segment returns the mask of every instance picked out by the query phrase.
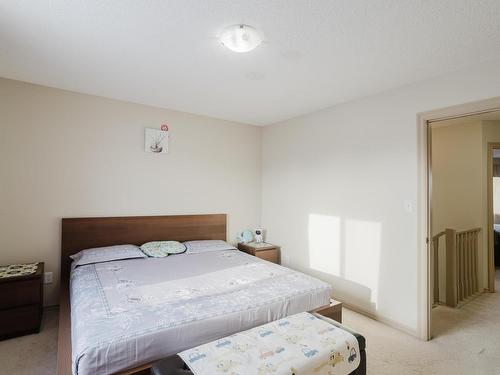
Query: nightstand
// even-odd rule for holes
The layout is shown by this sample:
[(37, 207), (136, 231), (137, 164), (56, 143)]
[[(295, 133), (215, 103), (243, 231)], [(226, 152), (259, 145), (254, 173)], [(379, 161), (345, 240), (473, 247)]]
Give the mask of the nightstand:
[(330, 298), (330, 303), (329, 305), (319, 309), (317, 309), (313, 312), (315, 312), (321, 315), (334, 320), (340, 323), (342, 323), (342, 302), (331, 299)]
[(26, 334), (39, 332), (41, 323), (43, 303), (43, 281), (44, 263), (42, 262), (36, 266), (36, 271), (28, 275), (15, 276), (0, 278), (0, 339), (4, 339), (19, 336)]
[(249, 254), (268, 261), (278, 264), (280, 263), (280, 258), (279, 247), (271, 244), (265, 243), (258, 244), (253, 242), (248, 243), (238, 243), (238, 249)]

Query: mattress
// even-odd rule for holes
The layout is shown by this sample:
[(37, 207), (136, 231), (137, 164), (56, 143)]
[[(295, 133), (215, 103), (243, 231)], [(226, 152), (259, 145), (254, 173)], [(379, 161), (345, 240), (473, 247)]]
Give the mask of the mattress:
[(74, 375), (111, 374), (164, 358), (189, 348), (296, 313), (312, 310), (329, 303), (331, 286), (319, 280), (299, 272), (264, 261), (244, 253), (230, 250), (196, 254), (183, 254), (161, 258), (133, 259), (86, 265), (72, 270), (70, 283), (72, 338), (72, 370)]

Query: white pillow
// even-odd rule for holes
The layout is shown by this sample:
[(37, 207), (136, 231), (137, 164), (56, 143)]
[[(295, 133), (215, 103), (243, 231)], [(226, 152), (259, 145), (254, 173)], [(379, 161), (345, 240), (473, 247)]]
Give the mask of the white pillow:
[(114, 246), (86, 249), (81, 251), (69, 257), (74, 260), (73, 267), (95, 263), (99, 263), (117, 260), (139, 258), (147, 258), (147, 256), (142, 252), (138, 246), (132, 245), (118, 245)]
[(186, 247), (186, 254), (195, 254), (207, 252), (226, 250), (237, 250), (237, 248), (230, 244), (224, 241), (220, 240), (200, 240), (196, 241), (188, 241), (183, 243)]

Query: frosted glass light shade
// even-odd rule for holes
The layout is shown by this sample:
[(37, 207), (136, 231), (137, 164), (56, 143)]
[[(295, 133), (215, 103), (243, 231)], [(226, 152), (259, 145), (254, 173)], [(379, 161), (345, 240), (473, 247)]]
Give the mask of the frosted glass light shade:
[(220, 36), (221, 43), (229, 49), (235, 52), (241, 53), (248, 52), (254, 49), (262, 43), (262, 37), (258, 31), (254, 28), (250, 26), (246, 25), (234, 25), (225, 29)]

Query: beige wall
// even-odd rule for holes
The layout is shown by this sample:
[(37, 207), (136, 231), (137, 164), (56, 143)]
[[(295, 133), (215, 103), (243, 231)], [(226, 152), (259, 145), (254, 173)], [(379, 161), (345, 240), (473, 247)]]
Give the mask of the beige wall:
[[(269, 241), (282, 245), (283, 264), (320, 277), (333, 285), (335, 295), (346, 303), (393, 325), (415, 333), (418, 325), (419, 295), (417, 234), (418, 138), (416, 113), (500, 95), (500, 63), (493, 61), (430, 80), (343, 104), (267, 127), (262, 130), (262, 174), (259, 155), (261, 129), (187, 114), (78, 94), (5, 80), (0, 80), (0, 218), (0, 234), (3, 239), (0, 262), (45, 260), (49, 269), (57, 273), (59, 248), (59, 219), (65, 216), (74, 216), (228, 212), (230, 237), (240, 229), (258, 224), (262, 206), (261, 224), (267, 231)], [(165, 156), (143, 153), (143, 128), (164, 121), (172, 126), (171, 153)], [(55, 287), (47, 287), (49, 304), (55, 302)], [(262, 176), (262, 201), (259, 196)]]
[(422, 304), (419, 277), (418, 221), (416, 207), (418, 197), (418, 136), (417, 113), (491, 97), (500, 96), (500, 65), (497, 61), (482, 64), (447, 75), (336, 106), (266, 127), (263, 134), (263, 163), (262, 224), (268, 231), (268, 240), (282, 245), (282, 258), (285, 265), (313, 274), (332, 284), (336, 296), (344, 302), (395, 326), (416, 334), (420, 323), (419, 308)]
[[(432, 215), (433, 235), (450, 228), (459, 231), (482, 227), (484, 214), (483, 209), (484, 190), (485, 182), (483, 178), (483, 141), (482, 122), (478, 120), (441, 126), (437, 125), (432, 128)], [(440, 240), (439, 268), (440, 301), (445, 302), (446, 275), (445, 264), (445, 241), (443, 236)], [(484, 276), (488, 269), (484, 265), (487, 253), (487, 242), (483, 241), (481, 236), (479, 243), (479, 274)], [(480, 281), (480, 288), (484, 287), (487, 277), (482, 277)]]
[[(229, 239), (234, 240), (237, 230), (257, 226), (260, 220), (261, 168), (260, 156), (261, 128), (177, 112), (64, 91), (4, 79), (0, 79), (0, 235), (1, 240), (0, 264), (15, 262), (46, 261), (46, 270), (54, 272), (55, 282), (46, 286), (46, 304), (56, 304), (60, 240), (60, 219), (64, 217), (87, 216), (183, 214), (190, 213), (228, 213)], [(166, 155), (144, 153), (144, 127), (157, 127), (166, 120), (171, 126), (170, 154)]]

